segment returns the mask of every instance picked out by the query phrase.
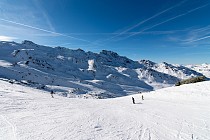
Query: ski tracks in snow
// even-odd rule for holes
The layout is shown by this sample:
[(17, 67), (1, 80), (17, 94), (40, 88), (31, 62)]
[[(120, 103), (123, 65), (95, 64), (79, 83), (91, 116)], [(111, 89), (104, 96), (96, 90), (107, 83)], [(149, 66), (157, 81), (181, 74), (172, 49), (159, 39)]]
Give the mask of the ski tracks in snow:
[[(14, 140), (18, 140), (16, 133), (16, 129), (15, 125), (14, 125), (10, 122), (9, 122), (5, 116), (1, 115), (0, 114), (0, 118), (2, 118), (0, 121), (1, 127), (3, 125), (3, 129), (1, 130), (5, 129), (4, 130), (3, 132), (8, 134), (2, 134), (3, 135), (7, 136), (5, 137), (7, 140), (11, 140), (9, 139)], [(4, 140), (4, 137), (3, 136), (1, 137), (1, 132), (0, 135), (0, 140)], [(6, 123), (7, 125), (4, 126), (3, 124)], [(3, 139), (1, 139), (2, 137)]]
[[(138, 103), (142, 99), (137, 95), (133, 95), (137, 102), (135, 105), (131, 103), (130, 97), (125, 97), (117, 99), (97, 100), (70, 99), (57, 96), (54, 98), (50, 98), (48, 94), (44, 94), (39, 90), (18, 86), (17, 90), (10, 85), (2, 88), (2, 95), (0, 99), (1, 104), (0, 109), (0, 140), (26, 140), (24, 139), (38, 140), (42, 139), (49, 140), (71, 140), (150, 140), (193, 140), (205, 140), (209, 140), (210, 128), (209, 107), (207, 103), (203, 102), (206, 97), (195, 104), (189, 100), (185, 105), (185, 101), (179, 100), (176, 104), (175, 100), (170, 103), (170, 99), (161, 98), (161, 95), (154, 99), (146, 95), (145, 96), (145, 100)], [(19, 92), (22, 87), (26, 93)], [(5, 89), (10, 88), (9, 91)]]

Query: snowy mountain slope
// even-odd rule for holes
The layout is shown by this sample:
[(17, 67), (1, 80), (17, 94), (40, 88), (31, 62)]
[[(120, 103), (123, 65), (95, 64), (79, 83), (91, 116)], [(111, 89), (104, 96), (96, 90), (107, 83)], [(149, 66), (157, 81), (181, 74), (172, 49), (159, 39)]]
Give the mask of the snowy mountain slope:
[(141, 60), (140, 63), (147, 66), (147, 67), (151, 67), (150, 68), (159, 72), (163, 73), (176, 77), (180, 79), (186, 79), (192, 77), (199, 76), (203, 75), (201, 73), (194, 71), (191, 69), (187, 67), (181, 65), (177, 65), (169, 64), (165, 62), (161, 63), (158, 64), (148, 60)]
[(21, 81), (31, 86), (34, 86), (48, 91), (53, 89), (57, 93), (65, 96), (72, 97), (78, 96), (85, 97), (103, 98), (112, 97), (117, 97), (132, 94), (138, 92), (149, 91), (160, 88), (171, 86), (181, 79), (193, 76), (197, 76), (201, 74), (187, 68), (181, 67), (175, 67), (178, 69), (171, 72), (165, 71), (166, 67), (160, 67), (156, 68), (147, 66), (146, 64), (131, 60), (125, 57), (120, 56), (114, 52), (104, 50), (98, 54), (90, 52), (86, 52), (80, 49), (76, 50), (72, 50), (61, 47), (54, 48), (45, 46), (38, 45), (30, 41), (24, 41), (23, 43), (7, 42), (0, 42), (0, 78), (12, 79), (20, 82)]
[(209, 78), (210, 78), (210, 64), (204, 63), (205, 64), (197, 65), (189, 65), (185, 66), (196, 71), (203, 74), (205, 76)]
[(210, 92), (210, 83), (209, 81), (185, 85), (177, 87), (166, 88), (148, 93), (143, 94), (145, 100), (141, 101), (141, 94), (132, 95), (136, 101), (135, 106), (131, 101), (131, 96), (128, 96), (119, 98), (98, 100), (88, 99), (66, 98), (59, 96), (53, 96), (56, 98), (51, 98), (49, 92), (25, 86), (10, 83), (0, 80), (0, 140), (40, 140), (44, 139), (65, 140), (86, 140), (90, 139), (101, 140), (120, 140), (124, 139), (131, 140), (189, 140), (193, 139), (200, 140), (209, 140), (210, 136)]

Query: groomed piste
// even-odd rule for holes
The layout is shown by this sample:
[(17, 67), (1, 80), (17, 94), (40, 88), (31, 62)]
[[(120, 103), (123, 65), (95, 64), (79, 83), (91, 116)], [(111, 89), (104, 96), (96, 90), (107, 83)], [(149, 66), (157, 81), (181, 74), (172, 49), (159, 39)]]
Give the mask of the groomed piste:
[[(67, 98), (56, 95), (52, 99), (49, 92), (44, 91), (21, 85), (8, 83), (7, 81), (0, 80), (0, 140), (56, 140), (140, 140), (209, 140), (210, 136), (210, 83), (209, 81), (162, 89), (152, 92), (142, 93), (144, 96), (144, 100), (141, 99), (141, 94), (110, 99), (100, 99), (102, 100), (90, 99)], [(136, 104), (132, 104), (131, 97), (134, 97)]]

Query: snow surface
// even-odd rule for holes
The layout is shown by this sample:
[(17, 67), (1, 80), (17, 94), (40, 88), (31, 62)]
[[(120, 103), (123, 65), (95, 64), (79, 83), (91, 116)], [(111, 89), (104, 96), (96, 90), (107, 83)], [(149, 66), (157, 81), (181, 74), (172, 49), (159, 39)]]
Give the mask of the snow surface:
[[(193, 140), (210, 140), (210, 81), (202, 82), (194, 84), (183, 85), (178, 87), (172, 87), (150, 92), (144, 93), (143, 94), (145, 100), (141, 100), (141, 94), (139, 94), (117, 98), (96, 100), (92, 99), (65, 98), (61, 96), (54, 95), (54, 98), (51, 98), (50, 93), (30, 87), (21, 85), (14, 83), (12, 84), (7, 82), (5, 79), (0, 80), (0, 140), (84, 140)], [(132, 104), (131, 97), (135, 98), (137, 104)]]

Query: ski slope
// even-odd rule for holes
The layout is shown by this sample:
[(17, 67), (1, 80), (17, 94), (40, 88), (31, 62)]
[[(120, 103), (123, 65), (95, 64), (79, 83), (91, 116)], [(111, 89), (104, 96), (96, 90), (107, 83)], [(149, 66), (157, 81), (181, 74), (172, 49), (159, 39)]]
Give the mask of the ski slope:
[[(111, 99), (100, 99), (102, 100), (90, 99), (67, 98), (55, 95), (53, 99), (48, 92), (16, 84), (11, 84), (5, 81), (0, 80), (0, 140), (192, 140), (210, 140), (210, 81), (193, 84), (185, 85), (178, 87), (172, 87), (159, 90), (148, 93), (143, 93), (145, 100), (141, 101), (141, 94)], [(131, 97), (135, 98), (137, 104), (132, 104)]]

